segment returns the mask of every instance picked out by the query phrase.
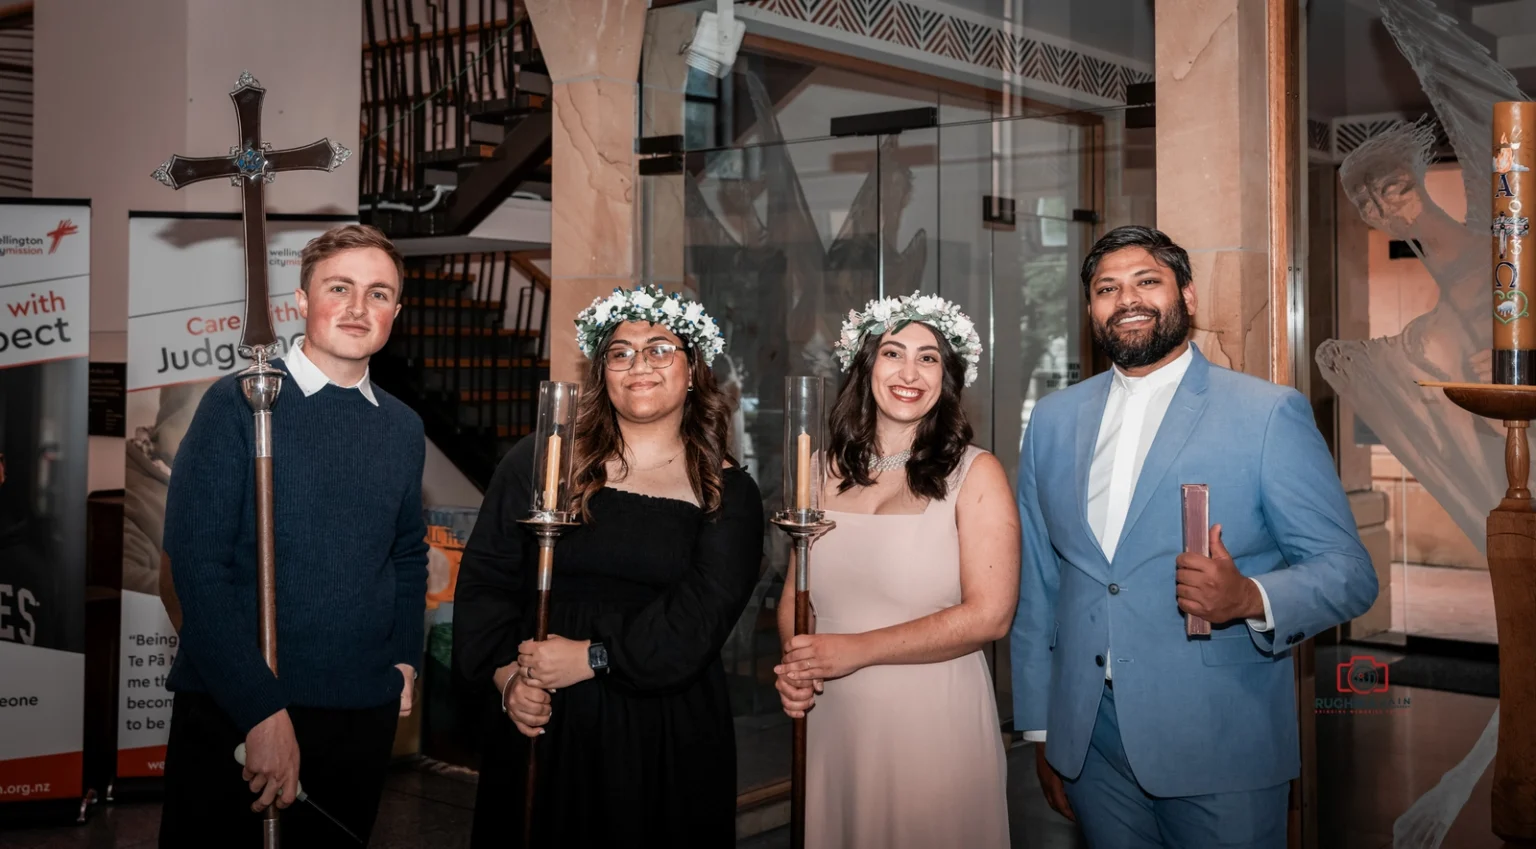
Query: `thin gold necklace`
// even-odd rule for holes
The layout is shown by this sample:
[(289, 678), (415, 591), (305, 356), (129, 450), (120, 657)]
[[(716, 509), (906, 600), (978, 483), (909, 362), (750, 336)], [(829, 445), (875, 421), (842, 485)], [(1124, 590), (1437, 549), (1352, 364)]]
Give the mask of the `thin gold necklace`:
[(667, 460), (655, 466), (643, 468), (630, 467), (631, 471), (647, 472), (657, 470), (671, 464), (682, 454), (685, 449), (680, 449), (677, 453)]

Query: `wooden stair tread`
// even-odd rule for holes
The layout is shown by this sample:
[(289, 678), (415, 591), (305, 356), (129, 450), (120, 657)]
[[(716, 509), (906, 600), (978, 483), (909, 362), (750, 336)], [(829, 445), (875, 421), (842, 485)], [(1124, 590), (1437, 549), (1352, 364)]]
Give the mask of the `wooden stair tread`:
[(469, 403), (492, 402), (529, 401), (533, 399), (533, 393), (528, 391), (513, 391), (501, 390), (497, 391), (485, 390), (461, 390), (459, 394), (459, 401)]
[(417, 155), (417, 164), (438, 164), (456, 162), (468, 160), (483, 160), (491, 158), (495, 155), (496, 145), (480, 143), (421, 152)]
[(406, 269), (406, 281), (435, 281), (472, 282), (476, 281), (476, 275), (460, 272), (444, 272), (432, 270), (418, 270)]
[(409, 306), (427, 308), (461, 308), (495, 310), (502, 310), (502, 302), (493, 300), (488, 301), (483, 300), (425, 297), (408, 297), (403, 299), (404, 305)]
[(506, 328), (467, 328), (452, 326), (445, 327), (423, 326), (407, 326), (406, 331), (409, 335), (436, 337), (466, 336), (485, 337), (493, 335), (500, 337), (513, 337), (538, 338), (538, 331), (528, 329)]
[(529, 357), (511, 358), (493, 358), (481, 357), (456, 359), (449, 357), (445, 358), (423, 358), (423, 367), (428, 369), (445, 368), (497, 368), (528, 367), (549, 368), (549, 359), (535, 360)]
[(503, 97), (466, 104), (465, 109), (466, 113), (474, 117), (479, 117), (504, 113), (525, 112), (545, 108), (547, 101), (546, 95), (530, 92), (520, 92), (513, 98)]

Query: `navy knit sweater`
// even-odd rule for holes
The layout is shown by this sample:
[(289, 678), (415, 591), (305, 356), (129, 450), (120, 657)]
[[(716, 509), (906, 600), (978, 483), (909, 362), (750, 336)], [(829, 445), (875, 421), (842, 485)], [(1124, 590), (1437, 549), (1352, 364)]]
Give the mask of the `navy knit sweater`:
[(262, 659), (258, 643), (255, 553), (253, 418), (234, 374), (218, 380), (205, 395), (177, 455), (169, 487), (164, 540), (183, 617), (178, 651), (166, 686), (173, 692), (207, 692), (243, 732), (290, 704), (326, 708), (372, 708), (398, 698), (405, 680), (395, 664), (419, 665), (422, 650), (427, 551), (420, 493), (425, 447), (420, 417), (398, 400), (374, 387), (377, 408), (358, 391), (330, 384), (307, 398), (292, 380), (286, 381), (273, 412), (278, 671), (275, 677)]

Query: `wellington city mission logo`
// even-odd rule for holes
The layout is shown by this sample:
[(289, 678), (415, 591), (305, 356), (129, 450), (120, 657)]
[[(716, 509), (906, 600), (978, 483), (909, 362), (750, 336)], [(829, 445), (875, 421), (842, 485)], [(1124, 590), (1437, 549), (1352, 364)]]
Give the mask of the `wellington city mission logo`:
[(69, 219), (60, 220), (56, 227), (41, 236), (19, 236), (12, 234), (0, 234), (0, 256), (39, 255), (55, 253), (65, 237), (79, 233), (79, 228)]

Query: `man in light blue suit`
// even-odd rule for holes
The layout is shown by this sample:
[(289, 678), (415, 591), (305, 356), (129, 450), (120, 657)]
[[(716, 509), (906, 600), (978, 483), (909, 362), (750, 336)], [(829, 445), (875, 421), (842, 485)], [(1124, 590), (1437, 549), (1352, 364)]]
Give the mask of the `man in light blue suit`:
[[(1212, 365), (1187, 338), (1197, 304), (1187, 253), (1155, 229), (1125, 226), (1103, 236), (1081, 269), (1095, 337), (1116, 368), (1040, 400), (1032, 414), (1023, 444), (1017, 491), (1024, 546), (1019, 604), (1011, 636), (1015, 726), (1038, 745), (1037, 767), (1047, 799), (1059, 813), (1079, 821), (1092, 849), (1285, 847), (1289, 781), (1300, 773), (1291, 646), (1366, 612), (1377, 596), (1378, 581), (1310, 407), (1297, 391)], [(1181, 484), (1208, 484), (1211, 557), (1183, 553)], [(1213, 623), (1209, 637), (1186, 637), (1186, 612)]]

